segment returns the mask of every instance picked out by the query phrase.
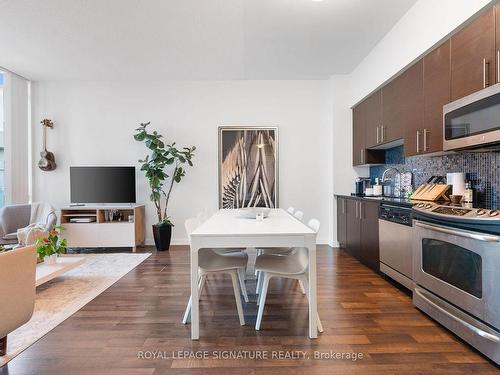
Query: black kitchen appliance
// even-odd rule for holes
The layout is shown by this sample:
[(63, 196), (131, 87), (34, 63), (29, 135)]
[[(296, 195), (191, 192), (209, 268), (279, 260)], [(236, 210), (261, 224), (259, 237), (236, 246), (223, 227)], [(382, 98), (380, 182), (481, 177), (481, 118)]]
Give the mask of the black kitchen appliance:
[(366, 188), (371, 186), (371, 179), (368, 177), (357, 177), (355, 183), (355, 195), (358, 196), (364, 196), (365, 194)]

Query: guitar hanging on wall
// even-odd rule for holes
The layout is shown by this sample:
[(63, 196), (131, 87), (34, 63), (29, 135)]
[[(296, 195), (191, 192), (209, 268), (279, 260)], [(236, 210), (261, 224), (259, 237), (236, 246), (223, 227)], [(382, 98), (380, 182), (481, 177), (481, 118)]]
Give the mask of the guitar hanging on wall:
[(56, 169), (56, 164), (54, 154), (51, 152), (47, 151), (46, 144), (46, 132), (47, 128), (53, 129), (54, 126), (52, 121), (48, 119), (45, 119), (41, 121), (44, 130), (43, 137), (43, 149), (40, 153), (41, 158), (38, 163), (39, 168), (44, 171), (51, 171)]

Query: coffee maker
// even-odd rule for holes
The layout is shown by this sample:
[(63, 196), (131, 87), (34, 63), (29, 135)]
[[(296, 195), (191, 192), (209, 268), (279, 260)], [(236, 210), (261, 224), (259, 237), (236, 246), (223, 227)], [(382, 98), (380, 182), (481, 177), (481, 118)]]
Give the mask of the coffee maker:
[(355, 195), (358, 196), (364, 196), (365, 194), (366, 188), (372, 187), (371, 186), (371, 179), (368, 177), (357, 177), (355, 181)]

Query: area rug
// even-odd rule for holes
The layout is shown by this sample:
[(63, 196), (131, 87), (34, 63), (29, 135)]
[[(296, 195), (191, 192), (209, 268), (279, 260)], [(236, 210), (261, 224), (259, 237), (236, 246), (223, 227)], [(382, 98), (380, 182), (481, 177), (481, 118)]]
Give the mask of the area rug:
[(2, 366), (46, 334), (108, 288), (151, 255), (147, 253), (142, 254), (115, 253), (111, 254), (79, 254), (73, 256), (86, 257), (85, 263), (71, 271), (38, 287), (33, 315), (30, 321), (8, 335), (8, 342), (7, 355), (0, 357), (0, 366)]

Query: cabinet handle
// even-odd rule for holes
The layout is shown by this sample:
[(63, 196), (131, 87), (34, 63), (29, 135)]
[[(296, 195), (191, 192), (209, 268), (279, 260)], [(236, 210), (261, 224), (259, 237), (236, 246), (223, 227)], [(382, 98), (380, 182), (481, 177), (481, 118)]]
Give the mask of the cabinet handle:
[(416, 132), (416, 152), (419, 153), (420, 151), (420, 140), (419, 142), (420, 136), (420, 132), (418, 129)]
[(427, 151), (428, 151), (428, 147), (427, 142), (429, 132), (430, 134), (429, 130), (425, 129), (424, 128), (423, 135), (423, 148), (424, 152)]
[(380, 131), (379, 130), (379, 126), (377, 126), (376, 133), (376, 137), (377, 141), (376, 142), (377, 144), (380, 143), (379, 136)]
[(500, 82), (500, 50), (497, 50), (496, 59), (497, 75), (497, 83)]
[(363, 202), (359, 202), (359, 219), (362, 220), (364, 216), (363, 213)]
[(357, 219), (359, 215), (358, 214), (358, 201), (355, 201), (355, 216)]
[(385, 131), (386, 127), (382, 125), (381, 128), (381, 142), (384, 142), (385, 140)]
[(363, 149), (360, 149), (360, 164), (364, 164), (364, 154)]
[(489, 76), (489, 63), (484, 57), (483, 59), (483, 88), (487, 88), (485, 87), (489, 86), (489, 77), (486, 76)]
[(346, 200), (344, 199), (342, 199), (342, 213), (345, 214), (346, 214)]

